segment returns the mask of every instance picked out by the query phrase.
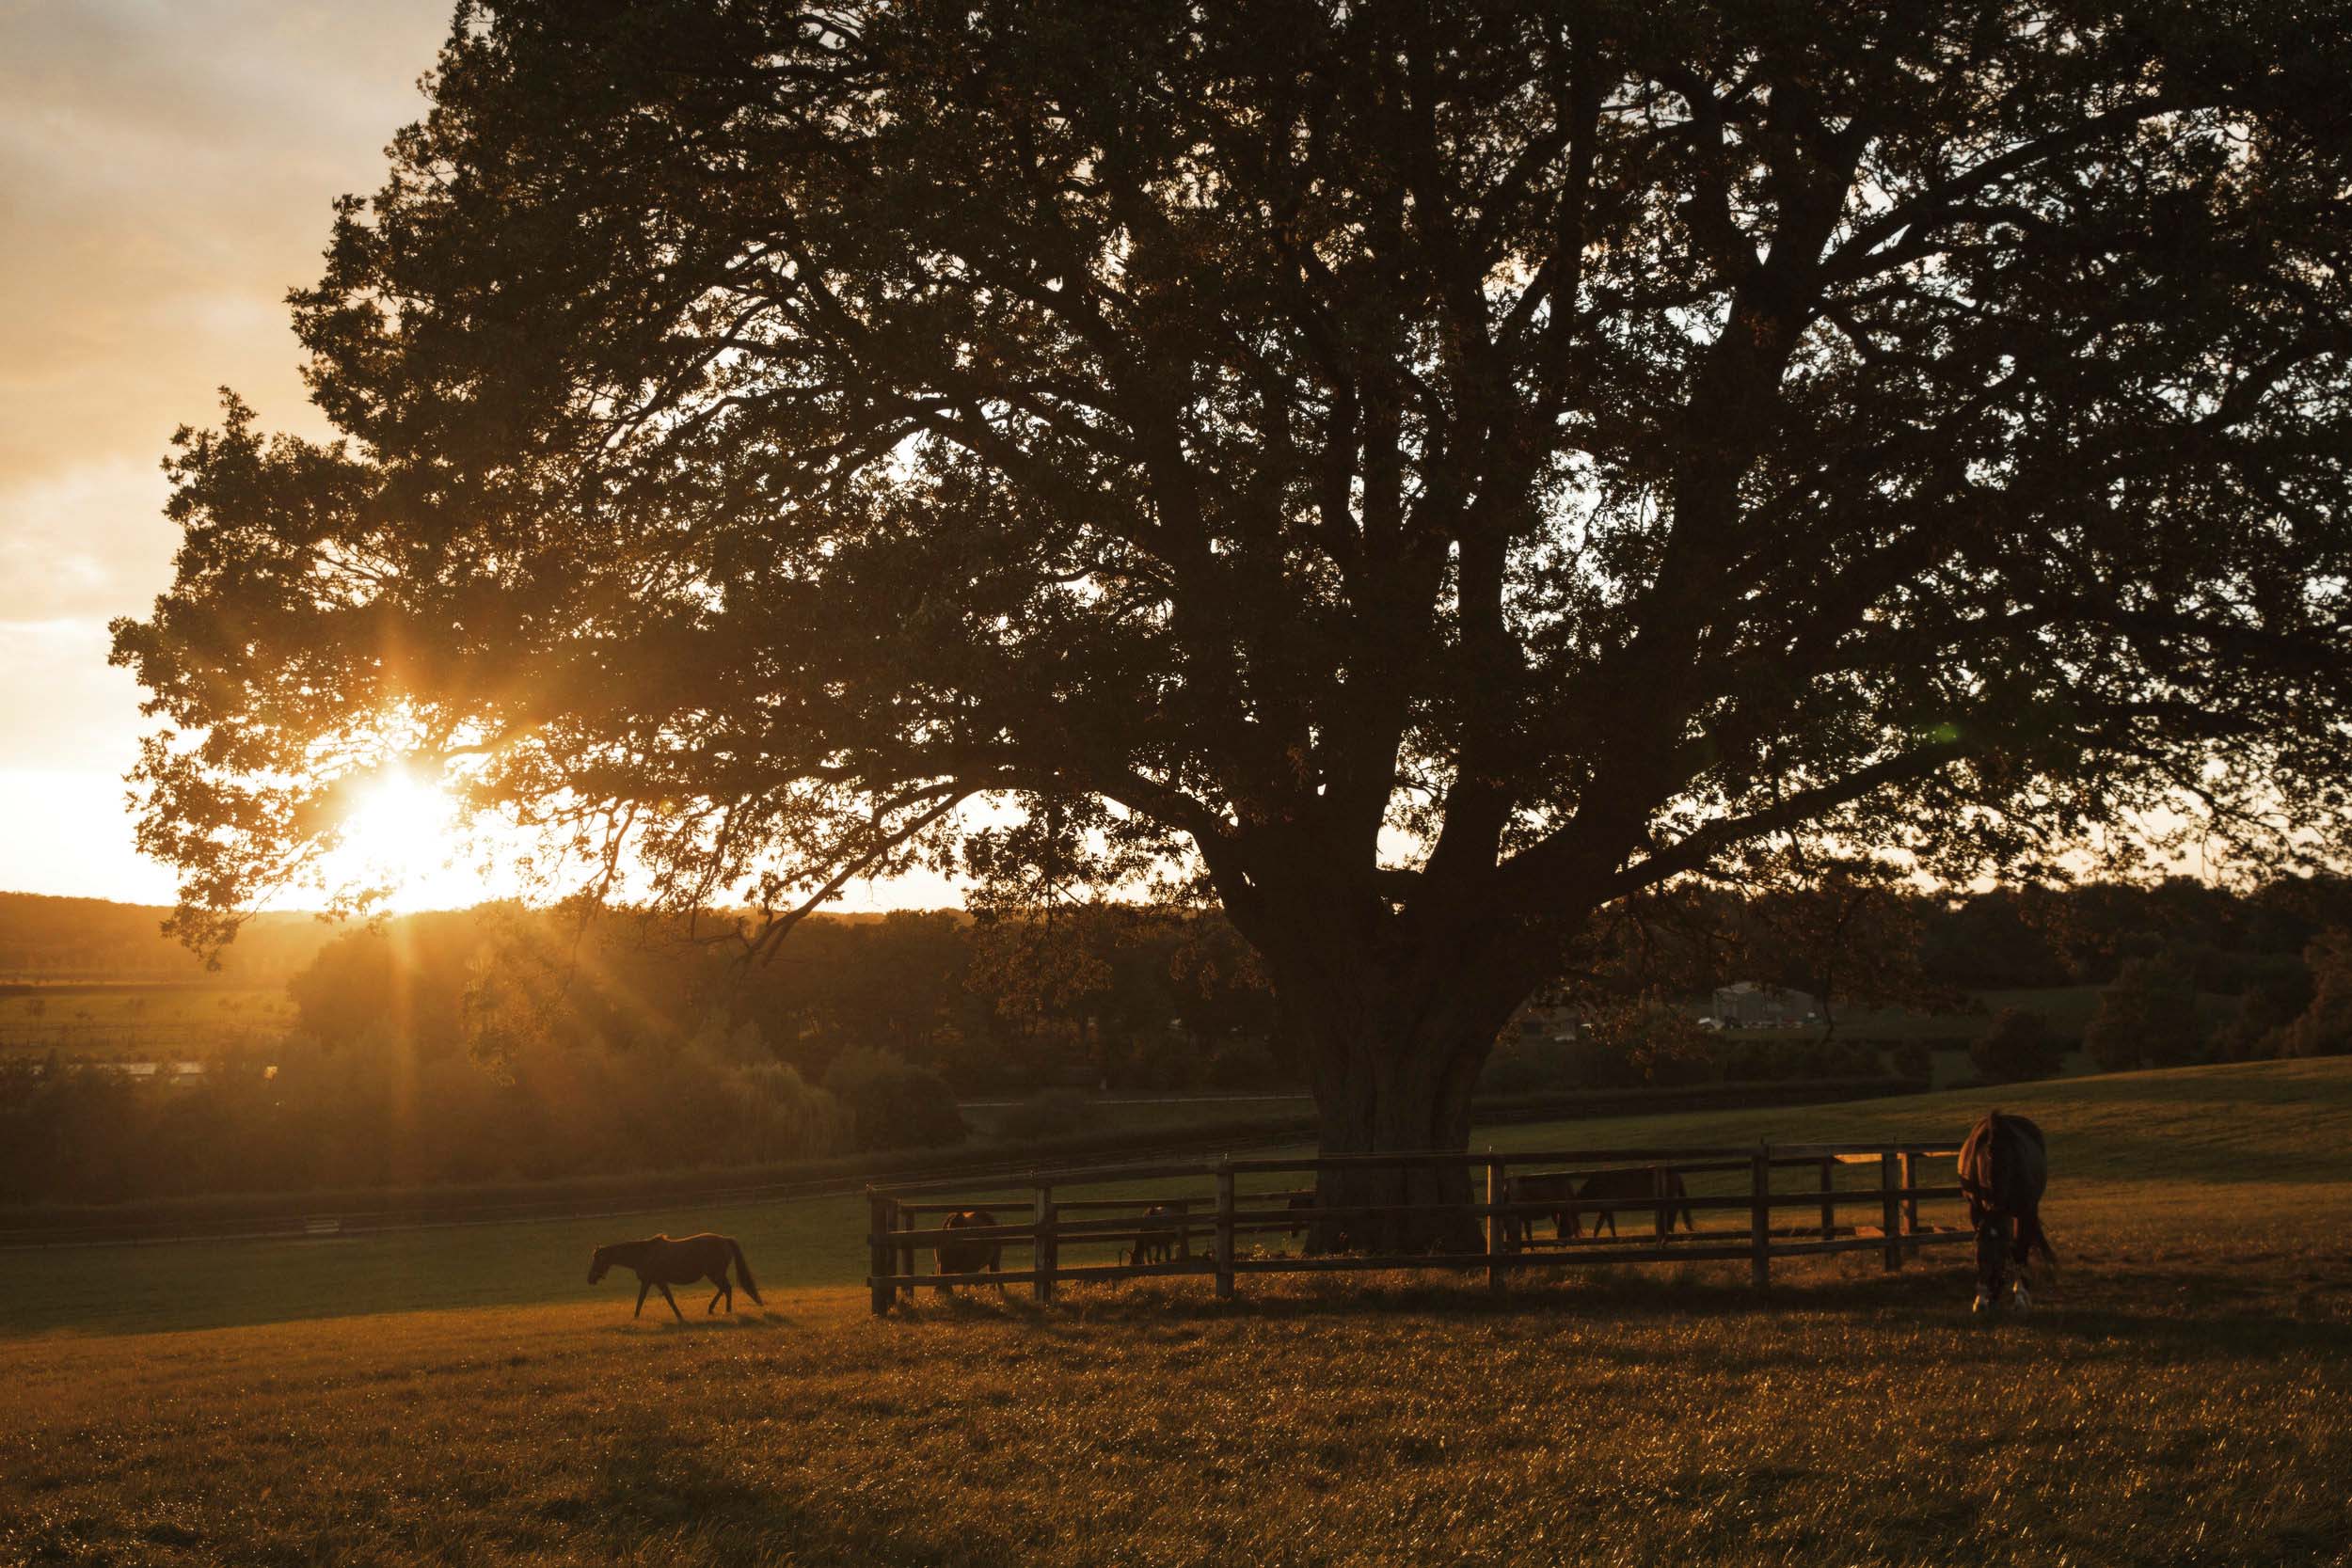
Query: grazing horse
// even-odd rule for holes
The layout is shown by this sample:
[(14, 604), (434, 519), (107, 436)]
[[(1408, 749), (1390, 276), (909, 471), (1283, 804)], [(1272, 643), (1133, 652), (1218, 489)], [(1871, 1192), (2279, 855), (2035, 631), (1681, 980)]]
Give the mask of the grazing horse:
[(723, 1297), (732, 1312), (734, 1290), (727, 1274), (730, 1262), (741, 1286), (755, 1303), (765, 1307), (739, 1244), (732, 1238), (711, 1232), (677, 1239), (660, 1235), (640, 1240), (610, 1243), (595, 1248), (588, 1282), (595, 1285), (615, 1265), (634, 1270), (641, 1281), (634, 1316), (640, 1315), (648, 1291), (658, 1288), (680, 1323), (685, 1321), (669, 1288), (706, 1278), (718, 1287), (706, 1312), (714, 1312)]
[(1965, 1137), (1958, 1158), (1959, 1182), (1967, 1202), (1976, 1238), (1978, 1291), (1971, 1311), (1982, 1312), (2001, 1297), (2009, 1263), (2019, 1267), (2011, 1306), (2022, 1312), (2031, 1305), (2023, 1272), (2034, 1252), (2055, 1267), (2056, 1259), (2037, 1212), (2046, 1186), (2047, 1164), (2043, 1133), (2030, 1119), (1988, 1111)]
[[(1554, 1202), (1559, 1205), (1551, 1213), (1556, 1238), (1563, 1240), (1581, 1233), (1581, 1224), (1573, 1201), (1577, 1196), (1574, 1177), (1565, 1173), (1541, 1173), (1510, 1178), (1505, 1182), (1506, 1200), (1513, 1202)], [(1505, 1233), (1516, 1245), (1531, 1241), (1534, 1224), (1541, 1215), (1513, 1214), (1506, 1218)]]
[[(1687, 1197), (1687, 1188), (1678, 1172), (1665, 1171), (1661, 1195), (1654, 1168), (1629, 1167), (1596, 1172), (1586, 1180), (1577, 1196), (1583, 1201), (1639, 1198), (1657, 1195), (1668, 1199)], [(1677, 1207), (1667, 1200), (1657, 1207), (1653, 1223), (1655, 1233), (1662, 1238), (1673, 1230)], [(1597, 1212), (1592, 1230), (1597, 1239), (1605, 1224), (1613, 1237), (1617, 1236), (1616, 1210), (1609, 1209)], [(1683, 1229), (1695, 1230), (1692, 1211), (1686, 1205), (1678, 1208)], [(1575, 1228), (1579, 1217), (1572, 1208), (1567, 1212), (1571, 1229)]]
[(1292, 1216), (1286, 1233), (1289, 1238), (1295, 1239), (1304, 1233), (1312, 1223), (1311, 1216), (1320, 1208), (1319, 1195), (1301, 1193), (1291, 1196), (1286, 1202), (1286, 1210)]
[[(991, 1240), (942, 1240), (933, 1246), (936, 1269), (939, 1274), (1001, 1273), (1001, 1242)], [(998, 1220), (992, 1212), (981, 1210), (961, 1210), (946, 1214), (941, 1222), (941, 1228), (948, 1230), (997, 1226)], [(952, 1293), (952, 1287), (942, 1287)]]
[(1145, 1227), (1137, 1237), (1128, 1261), (1133, 1265), (1171, 1260), (1174, 1257), (1179, 1240), (1178, 1232), (1172, 1228), (1150, 1228), (1150, 1222), (1156, 1220), (1175, 1220), (1176, 1210), (1164, 1205), (1153, 1205), (1147, 1210), (1143, 1217)]

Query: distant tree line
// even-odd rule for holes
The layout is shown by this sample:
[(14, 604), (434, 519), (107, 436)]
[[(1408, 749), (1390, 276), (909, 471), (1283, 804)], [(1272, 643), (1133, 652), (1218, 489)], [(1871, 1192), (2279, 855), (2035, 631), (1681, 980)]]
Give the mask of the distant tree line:
[[(462, 1183), (823, 1158), (857, 1150), (948, 1145), (967, 1135), (958, 1098), (998, 1094), (1028, 1102), (1005, 1126), (1017, 1137), (1071, 1132), (1087, 1115), (1082, 1091), (1296, 1088), (1303, 1081), (1295, 1049), (1246, 945), (1215, 915), (1093, 903), (1057, 910), (1052, 923), (938, 911), (811, 919), (771, 961), (745, 965), (730, 943), (667, 919), (500, 908), (409, 916), (333, 936), (288, 983), (298, 1022), (276, 1048), (230, 1053), (199, 1085), (166, 1085), (23, 1057), (0, 1069), (0, 1201), (99, 1201), (184, 1193)], [(2046, 1076), (2078, 1045), (2100, 1069), (2352, 1051), (2352, 889), (2339, 881), (2282, 881), (2239, 894), (2191, 881), (1929, 897), (1904, 886), (1820, 880), (1808, 889), (1747, 897), (1703, 891), (1617, 911), (1550, 995), (1580, 1024), (1572, 1041), (1506, 1030), (1481, 1084), (1488, 1094), (1927, 1071), (1927, 1047), (1860, 1037), (1838, 1022), (1856, 1006), (1974, 1007), (1973, 993), (2098, 986), (2097, 1008), (2076, 1038), (2026, 1005), (1989, 1014), (1971, 1053), (1980, 1077)], [(1816, 1029), (1770, 1038), (1710, 1036), (1698, 1029), (1694, 998), (1738, 978), (1808, 990), (1827, 1010)]]
[(246, 922), (234, 943), (221, 953), (218, 969), (208, 969), (189, 949), (161, 930), (169, 910), (98, 899), (0, 892), (0, 983), (104, 979), (201, 983), (233, 987), (276, 986), (305, 966), (336, 935), (332, 928), (308, 913), (262, 914)]

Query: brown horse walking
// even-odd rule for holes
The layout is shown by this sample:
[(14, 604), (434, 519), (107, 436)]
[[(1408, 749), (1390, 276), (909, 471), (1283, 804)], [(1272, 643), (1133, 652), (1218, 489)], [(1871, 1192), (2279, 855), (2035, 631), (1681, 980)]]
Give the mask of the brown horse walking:
[(706, 1312), (714, 1312), (723, 1297), (730, 1313), (733, 1308), (733, 1288), (727, 1273), (731, 1262), (736, 1277), (755, 1303), (765, 1307), (739, 1244), (732, 1237), (707, 1232), (675, 1240), (663, 1235), (597, 1246), (594, 1252), (588, 1282), (596, 1284), (615, 1265), (635, 1271), (641, 1281), (634, 1316), (640, 1316), (647, 1292), (657, 1287), (681, 1323), (685, 1321), (669, 1288), (706, 1278), (718, 1287)]

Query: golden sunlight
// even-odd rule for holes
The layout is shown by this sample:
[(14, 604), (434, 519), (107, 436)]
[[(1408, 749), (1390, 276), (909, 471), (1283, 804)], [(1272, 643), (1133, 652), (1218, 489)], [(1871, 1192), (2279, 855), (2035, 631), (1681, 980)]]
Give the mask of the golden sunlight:
[(469, 836), (453, 799), (437, 783), (405, 768), (394, 768), (356, 791), (341, 828), (341, 843), (321, 867), (331, 888), (383, 888), (386, 907), (396, 911), (468, 906), (495, 895), (465, 855)]

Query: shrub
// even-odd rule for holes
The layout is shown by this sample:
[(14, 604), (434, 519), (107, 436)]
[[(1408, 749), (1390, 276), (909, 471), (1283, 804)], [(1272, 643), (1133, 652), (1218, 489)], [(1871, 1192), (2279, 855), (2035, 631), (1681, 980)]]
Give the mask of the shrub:
[(2279, 1033), (2280, 1055), (2312, 1056), (2352, 1053), (2352, 932), (2340, 928), (2325, 931), (2307, 947), (2305, 958), (2311, 974), (2312, 992), (2309, 1007)]
[(2063, 1043), (2051, 1037), (2041, 1015), (2012, 1007), (2000, 1010), (1989, 1030), (1971, 1044), (1969, 1053), (1972, 1066), (1979, 1079), (1994, 1082), (2010, 1082), (2048, 1077), (2058, 1073), (2063, 1064)]
[(2101, 994), (2099, 1006), (2085, 1034), (2084, 1046), (2092, 1062), (2104, 1071), (2126, 1070), (2144, 1065), (2158, 1066), (2178, 1065), (2199, 1059), (2202, 1045), (2194, 988), (2171, 967), (2149, 959), (2127, 961), (2115, 984)]
[(1658, 1086), (1682, 1086), (1710, 1081), (1720, 1074), (1720, 1063), (1693, 1017), (1681, 1008), (1661, 1002), (1651, 1001), (1597, 1019), (1593, 1032), (1601, 1050), (1622, 1057), (1623, 1072), (1632, 1084)]
[(893, 1053), (859, 1046), (840, 1053), (827, 1072), (824, 1086), (847, 1107), (852, 1119), (856, 1148), (862, 1152), (891, 1148), (945, 1147), (961, 1142), (968, 1132), (948, 1085), (937, 1073), (911, 1066)]
[(1279, 1081), (1280, 1069), (1269, 1046), (1259, 1038), (1240, 1037), (1218, 1043), (1210, 1059), (1206, 1077), (1210, 1086), (1222, 1089), (1263, 1088)]
[(1576, 1085), (1581, 1081), (1580, 1057), (1574, 1042), (1534, 1041), (1507, 1035), (1492, 1051), (1478, 1079), (1477, 1091), (1485, 1095), (1519, 1095)]
[(1899, 1043), (1888, 1053), (1888, 1066), (1895, 1075), (1909, 1079), (1931, 1080), (1933, 1073), (1933, 1054), (1928, 1044), (1915, 1039)]

